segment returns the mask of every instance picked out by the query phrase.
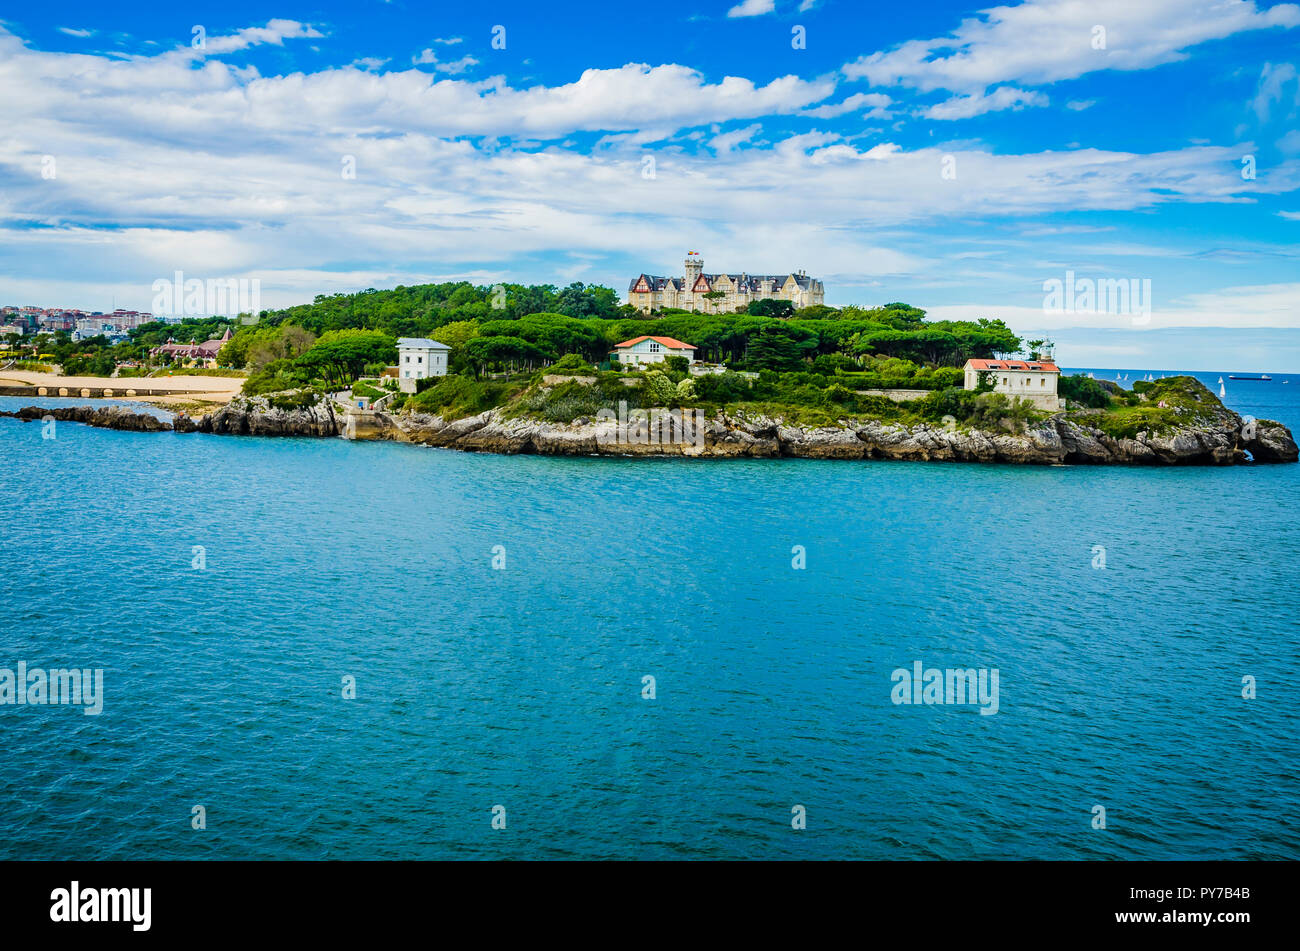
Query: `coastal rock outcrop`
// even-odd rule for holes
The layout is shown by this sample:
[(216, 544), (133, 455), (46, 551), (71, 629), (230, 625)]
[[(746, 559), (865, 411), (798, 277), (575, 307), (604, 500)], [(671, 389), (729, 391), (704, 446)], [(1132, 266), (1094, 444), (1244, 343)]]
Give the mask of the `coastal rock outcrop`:
[(372, 436), (463, 450), (518, 454), (656, 456), (670, 455), (721, 458), (783, 456), (816, 459), (870, 459), (987, 462), (1026, 464), (1227, 465), (1247, 461), (1246, 451), (1257, 462), (1296, 462), (1296, 445), (1284, 425), (1259, 422), (1252, 441), (1242, 441), (1240, 418), (1228, 410), (1166, 432), (1117, 437), (1059, 414), (1017, 433), (868, 421), (841, 420), (838, 426), (803, 427), (764, 417), (750, 418), (720, 412), (668, 440), (661, 439), (662, 429), (635, 423), (621, 429), (614, 420), (577, 419), (572, 423), (555, 423), (524, 417), (510, 417), (491, 410), (453, 422), (431, 415), (387, 416), (388, 427)]
[(781, 419), (721, 411), (708, 418), (691, 410), (671, 414), (662, 410), (622, 420), (582, 417), (571, 423), (546, 421), (493, 409), (453, 421), (431, 414), (399, 414), (357, 409), (336, 412), (331, 401), (308, 391), (235, 398), (231, 403), (197, 419), (179, 413), (173, 423), (121, 406), (29, 407), (0, 415), (33, 421), (47, 417), (107, 428), (149, 432), (166, 431), (245, 435), (332, 437), (390, 440), (471, 451), (511, 454), (658, 456), (725, 458), (797, 457), (810, 459), (952, 461), (1027, 464), (1218, 465), (1298, 462), (1300, 451), (1289, 429), (1270, 420), (1247, 421), (1219, 404), (1207, 390), (1182, 413), (1182, 425), (1116, 436), (1090, 425), (1091, 416), (1058, 414), (1017, 431), (1009, 422), (998, 430), (845, 418), (836, 425), (800, 426)]
[(1254, 461), (1266, 463), (1295, 463), (1300, 457), (1300, 451), (1290, 431), (1280, 423), (1270, 420), (1257, 420), (1253, 427), (1243, 427), (1241, 445), (1244, 450), (1250, 453)]
[(334, 436), (342, 434), (342, 428), (329, 399), (291, 392), (251, 397), (237, 396), (220, 409), (184, 424), (178, 431), (238, 435), (279, 436)]
[(57, 421), (75, 422), (101, 428), (143, 432), (171, 431), (172, 423), (147, 413), (140, 413), (129, 407), (111, 405), (107, 406), (80, 406), (47, 408), (31, 406), (14, 411), (0, 412), (0, 416), (30, 421), (51, 418)]

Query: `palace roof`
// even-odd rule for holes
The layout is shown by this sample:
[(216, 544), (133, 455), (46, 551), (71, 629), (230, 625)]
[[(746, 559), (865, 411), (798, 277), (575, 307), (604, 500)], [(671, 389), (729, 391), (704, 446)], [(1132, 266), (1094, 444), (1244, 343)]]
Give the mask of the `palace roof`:
[[(813, 286), (820, 286), (820, 282), (804, 274), (792, 273), (777, 275), (726, 274), (718, 273), (700, 275), (711, 289), (718, 280), (725, 276), (733, 284), (752, 293), (760, 293), (763, 281), (771, 282), (775, 290), (783, 286), (792, 277), (798, 287), (807, 289)], [(644, 278), (651, 291), (661, 291), (671, 284), (675, 290), (682, 291), (685, 284), (684, 278), (675, 278), (645, 274), (640, 274), (629, 283), (629, 292), (637, 292), (638, 285)]]

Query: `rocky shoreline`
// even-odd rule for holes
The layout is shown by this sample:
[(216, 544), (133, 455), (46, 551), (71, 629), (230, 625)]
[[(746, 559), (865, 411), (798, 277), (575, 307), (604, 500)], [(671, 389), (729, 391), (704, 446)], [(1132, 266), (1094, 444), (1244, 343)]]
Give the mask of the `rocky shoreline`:
[(82, 406), (47, 408), (31, 406), (14, 411), (0, 411), (0, 417), (20, 419), (26, 421), (43, 421), (48, 418), (58, 421), (75, 422), (99, 428), (144, 432), (161, 432), (174, 430), (172, 423), (147, 413), (138, 412), (128, 407), (111, 405), (107, 406)]
[(1160, 434), (1138, 433), (1135, 438), (1117, 438), (1060, 413), (1017, 434), (928, 425), (913, 426), (847, 419), (833, 427), (800, 427), (779, 419), (718, 413), (710, 417), (666, 413), (622, 424), (612, 419), (579, 419), (567, 424), (504, 415), (498, 408), (456, 421), (425, 414), (390, 414), (372, 411), (337, 412), (329, 400), (298, 408), (276, 408), (265, 397), (238, 397), (229, 404), (196, 419), (181, 414), (171, 423), (121, 407), (26, 408), (1, 415), (25, 419), (55, 418), (115, 429), (232, 435), (331, 437), (404, 442), (468, 451), (519, 454), (749, 458), (872, 459), (1033, 464), (1172, 465), (1221, 465), (1296, 462), (1300, 454), (1290, 431), (1281, 424), (1262, 420), (1250, 423), (1220, 405), (1208, 419)]

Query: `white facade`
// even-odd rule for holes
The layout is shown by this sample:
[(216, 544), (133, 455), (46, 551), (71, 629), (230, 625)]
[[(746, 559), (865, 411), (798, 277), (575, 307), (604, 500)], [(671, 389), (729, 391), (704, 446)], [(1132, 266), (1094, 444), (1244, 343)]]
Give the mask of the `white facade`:
[(669, 356), (684, 356), (691, 363), (695, 363), (695, 348), (672, 338), (662, 337), (642, 337), (616, 345), (612, 353), (621, 365), (642, 365), (662, 362)]
[(450, 349), (447, 345), (425, 338), (398, 338), (398, 363), (399, 385), (402, 392), (412, 393), (416, 391), (416, 381), (432, 377), (445, 376), (447, 372), (447, 362)]
[(1053, 362), (1040, 360), (979, 360), (971, 359), (965, 365), (964, 389), (975, 390), (978, 386), (981, 371), (993, 374), (994, 392), (1002, 393), (1010, 397), (1030, 400), (1036, 408), (1053, 412), (1062, 408), (1058, 393), (1059, 369)]

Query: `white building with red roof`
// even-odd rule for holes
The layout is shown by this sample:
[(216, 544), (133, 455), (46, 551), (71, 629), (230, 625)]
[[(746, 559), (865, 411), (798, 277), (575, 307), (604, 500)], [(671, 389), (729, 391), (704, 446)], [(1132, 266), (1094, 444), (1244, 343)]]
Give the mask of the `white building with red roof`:
[(695, 362), (695, 346), (670, 337), (644, 335), (616, 344), (610, 355), (612, 360), (616, 360), (623, 365), (641, 365), (661, 362), (669, 356), (683, 356), (691, 363)]
[(969, 359), (965, 365), (964, 389), (977, 390), (982, 373), (991, 374), (994, 392), (1003, 393), (1010, 397), (1028, 399), (1039, 409), (1055, 412), (1063, 407), (1058, 394), (1059, 368), (1050, 357), (1046, 359)]

